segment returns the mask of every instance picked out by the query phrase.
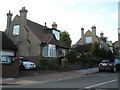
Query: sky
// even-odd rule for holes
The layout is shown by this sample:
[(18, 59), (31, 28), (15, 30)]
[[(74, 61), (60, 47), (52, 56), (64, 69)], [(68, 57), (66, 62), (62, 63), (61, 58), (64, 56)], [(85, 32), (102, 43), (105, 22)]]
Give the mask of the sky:
[(85, 33), (87, 30), (91, 30), (92, 25), (95, 25), (96, 27), (96, 32), (97, 36), (100, 36), (100, 32), (103, 32), (105, 37), (108, 37), (108, 40), (112, 40), (112, 42), (114, 42), (118, 40), (118, 1), (120, 0), (2, 0), (0, 3), (0, 21), (1, 19), (0, 26), (0, 31), (5, 31), (6, 27), (7, 19), (6, 13), (10, 12), (8, 11), (10, 10), (13, 15), (12, 18), (13, 20), (16, 15), (20, 15), (19, 10), (20, 10), (25, 6), (28, 11), (27, 15), (27, 19), (33, 21), (42, 25), (44, 25), (45, 21), (47, 23), (47, 27), (51, 28), (52, 23), (55, 22), (56, 22), (58, 26), (57, 29), (61, 31), (65, 31), (65, 29), (68, 33), (69, 31), (70, 37), (72, 40), (72, 44), (75, 44), (81, 37), (81, 28), (83, 27)]

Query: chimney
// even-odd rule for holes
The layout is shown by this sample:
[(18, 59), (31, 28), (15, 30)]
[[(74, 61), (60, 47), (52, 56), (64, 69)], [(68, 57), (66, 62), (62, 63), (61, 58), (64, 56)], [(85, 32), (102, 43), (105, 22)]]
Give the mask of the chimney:
[(47, 23), (45, 21), (45, 27), (48, 27), (46, 25)]
[(13, 14), (10, 12), (10, 9), (8, 14), (7, 12), (7, 28), (6, 26), (7, 30), (7, 31), (8, 36), (10, 31), (9, 30), (12, 17)]
[(104, 37), (104, 33), (102, 31), (100, 34), (101, 39), (102, 38)]
[(57, 29), (57, 25), (55, 21), (54, 23), (53, 21), (52, 28)]
[(94, 25), (91, 27), (93, 35), (96, 35), (96, 26)]
[(20, 13), (21, 24), (24, 24), (22, 25), (26, 24), (27, 13), (28, 11), (24, 8), (26, 7), (22, 7), (22, 10), (19, 11)]
[(82, 26), (81, 31), (81, 39), (84, 35), (84, 28)]

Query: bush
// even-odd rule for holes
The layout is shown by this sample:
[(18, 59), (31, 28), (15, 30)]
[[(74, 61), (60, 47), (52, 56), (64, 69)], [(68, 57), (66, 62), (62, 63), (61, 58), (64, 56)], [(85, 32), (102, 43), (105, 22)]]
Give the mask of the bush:
[(68, 59), (68, 63), (75, 63), (77, 60), (77, 54), (73, 51), (69, 51), (66, 55), (65, 57)]
[(59, 62), (57, 58), (41, 58), (40, 61), (40, 67), (41, 69), (50, 70), (58, 70), (59, 68)]

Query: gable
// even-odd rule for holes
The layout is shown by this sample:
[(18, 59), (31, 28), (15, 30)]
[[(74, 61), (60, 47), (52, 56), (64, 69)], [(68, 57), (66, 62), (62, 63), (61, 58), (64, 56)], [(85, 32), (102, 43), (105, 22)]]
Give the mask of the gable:
[(89, 30), (83, 35), (83, 37), (78, 40), (78, 42), (73, 46), (76, 47), (78, 46), (76, 45), (85, 45), (86, 43), (86, 37), (92, 37), (92, 41), (94, 41), (91, 43), (96, 42), (101, 43), (102, 41), (103, 46), (107, 48), (108, 48), (108, 47), (107, 43), (96, 35), (93, 36), (92, 32)]
[(84, 37), (87, 37), (92, 36), (92, 33), (89, 29), (84, 35)]

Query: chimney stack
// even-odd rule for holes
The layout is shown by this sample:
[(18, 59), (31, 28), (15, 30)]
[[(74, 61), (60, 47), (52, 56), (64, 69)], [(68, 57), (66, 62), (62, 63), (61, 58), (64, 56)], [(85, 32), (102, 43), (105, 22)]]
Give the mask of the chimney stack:
[(7, 28), (6, 26), (7, 30), (6, 32), (9, 36), (9, 34), (10, 30), (9, 32), (10, 28), (9, 30), (10, 26), (10, 25), (12, 17), (13, 14), (10, 12), (10, 9), (8, 14), (7, 12)]
[(24, 8), (26, 7), (22, 7), (22, 10), (18, 11), (20, 12), (21, 24), (26, 24), (27, 13), (28, 11)]
[(82, 26), (81, 31), (81, 39), (84, 35), (84, 28)]
[(47, 23), (45, 21), (45, 27), (48, 27), (46, 25)]
[(104, 33), (102, 31), (100, 34), (101, 39), (102, 38), (104, 37)]
[(55, 21), (54, 23), (53, 21), (52, 28), (57, 29), (57, 25)]
[(93, 35), (96, 35), (96, 26), (94, 25), (91, 27)]

